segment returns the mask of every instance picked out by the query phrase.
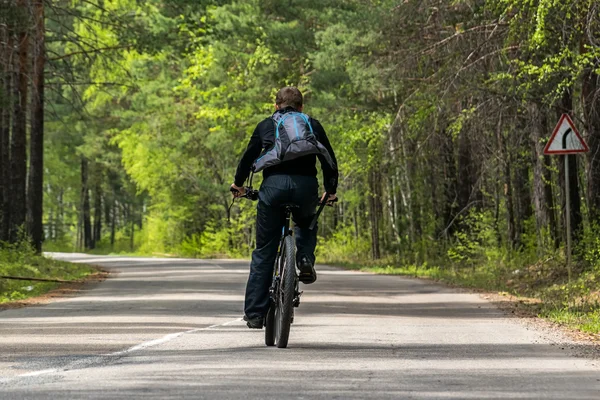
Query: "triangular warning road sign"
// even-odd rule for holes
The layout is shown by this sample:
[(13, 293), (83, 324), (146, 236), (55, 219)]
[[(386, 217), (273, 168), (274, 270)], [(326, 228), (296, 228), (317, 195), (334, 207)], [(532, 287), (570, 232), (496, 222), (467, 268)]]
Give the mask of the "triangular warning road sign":
[(567, 154), (584, 153), (590, 151), (586, 143), (577, 130), (572, 120), (568, 114), (563, 114), (553, 132), (544, 150), (544, 154), (548, 155), (555, 154)]

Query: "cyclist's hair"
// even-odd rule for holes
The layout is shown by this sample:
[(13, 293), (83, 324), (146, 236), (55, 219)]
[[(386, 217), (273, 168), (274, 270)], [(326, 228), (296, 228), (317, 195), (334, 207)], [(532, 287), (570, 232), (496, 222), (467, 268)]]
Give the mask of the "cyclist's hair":
[(281, 89), (277, 92), (275, 102), (280, 108), (284, 108), (290, 106), (296, 109), (302, 108), (303, 104), (303, 96), (299, 89), (295, 87), (289, 86)]

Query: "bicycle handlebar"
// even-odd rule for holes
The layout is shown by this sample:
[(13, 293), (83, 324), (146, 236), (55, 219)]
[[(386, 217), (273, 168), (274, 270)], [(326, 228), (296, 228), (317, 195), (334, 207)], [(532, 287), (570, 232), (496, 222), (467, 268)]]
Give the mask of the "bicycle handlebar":
[(319, 207), (309, 227), (310, 230), (313, 230), (315, 228), (317, 221), (325, 206), (333, 206), (333, 203), (337, 202), (339, 200), (336, 198), (332, 200), (328, 200), (331, 194), (332, 193), (326, 192), (323, 198), (324, 199), (320, 201)]
[[(314, 217), (309, 226), (309, 229), (312, 230), (315, 228), (317, 221), (325, 206), (331, 206), (339, 200), (337, 198), (329, 200), (331, 193), (327, 192), (323, 198), (325, 200), (319, 199), (319, 207)], [(244, 187), (245, 193), (238, 198), (246, 198), (250, 200), (254, 201), (258, 200), (258, 195), (259, 191), (251, 188), (253, 187)], [(233, 193), (240, 193), (236, 188), (230, 187), (230, 191)]]
[[(254, 201), (258, 200), (258, 190), (253, 190), (252, 187), (245, 187), (245, 194), (244, 194), (238, 197), (242, 198), (246, 198), (250, 200)], [(230, 192), (235, 193), (239, 193), (239, 191), (232, 187), (230, 187)]]

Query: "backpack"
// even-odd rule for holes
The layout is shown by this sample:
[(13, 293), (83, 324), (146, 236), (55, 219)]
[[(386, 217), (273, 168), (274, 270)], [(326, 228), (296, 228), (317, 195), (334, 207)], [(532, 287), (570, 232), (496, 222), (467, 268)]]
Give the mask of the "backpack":
[(258, 172), (266, 168), (307, 155), (322, 155), (326, 163), (333, 169), (337, 169), (328, 151), (318, 140), (309, 121), (309, 117), (305, 114), (294, 111), (284, 113), (275, 112), (272, 117), (275, 125), (275, 138), (274, 145), (264, 153), (254, 162), (253, 171)]

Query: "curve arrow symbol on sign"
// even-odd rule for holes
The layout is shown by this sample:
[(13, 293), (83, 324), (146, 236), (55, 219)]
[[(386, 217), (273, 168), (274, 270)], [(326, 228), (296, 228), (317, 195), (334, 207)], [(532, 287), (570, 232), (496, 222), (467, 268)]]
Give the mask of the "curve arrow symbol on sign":
[(563, 134), (562, 143), (562, 148), (566, 150), (567, 150), (567, 138), (570, 133), (572, 133), (572, 129), (570, 128)]

